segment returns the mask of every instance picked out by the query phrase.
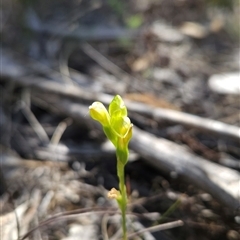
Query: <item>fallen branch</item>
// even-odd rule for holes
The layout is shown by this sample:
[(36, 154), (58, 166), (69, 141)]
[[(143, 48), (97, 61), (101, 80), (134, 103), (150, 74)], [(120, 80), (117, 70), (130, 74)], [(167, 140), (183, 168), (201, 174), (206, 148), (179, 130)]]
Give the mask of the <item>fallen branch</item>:
[(127, 105), (129, 110), (132, 111), (139, 113), (152, 118), (159, 121), (160, 120), (165, 120), (173, 122), (200, 129), (211, 132), (213, 132), (218, 135), (224, 135), (230, 137), (237, 138), (235, 139), (240, 139), (240, 128), (238, 127), (223, 123), (215, 120), (204, 118), (194, 115), (173, 110), (167, 109), (156, 108), (143, 104), (126, 101), (125, 101)]
[(131, 149), (135, 151), (148, 161), (147, 162), (155, 167), (168, 173), (173, 171), (177, 177), (182, 177), (188, 181), (193, 183), (209, 193), (232, 210), (236, 210), (239, 205), (239, 198), (238, 194), (240, 174), (236, 171), (212, 162), (208, 161), (189, 152), (184, 148), (174, 143), (164, 139), (158, 138), (135, 127), (133, 138), (130, 144)]
[[(240, 140), (240, 128), (236, 126), (229, 125), (218, 121), (204, 118), (190, 114), (172, 110), (159, 108), (155, 108), (149, 105), (125, 100), (127, 107), (130, 112), (143, 114), (146, 116), (153, 118), (158, 121), (162, 119), (177, 123), (211, 132), (219, 136), (225, 136)], [(48, 80), (44, 78), (34, 77), (21, 77), (20, 73), (25, 72), (23, 66), (18, 64), (12, 60), (15, 67), (19, 72), (20, 76), (13, 75), (11, 71), (6, 71), (7, 67), (5, 68), (4, 66), (9, 64), (9, 57), (7, 57), (7, 60), (3, 60), (3, 65), (0, 71), (2, 75), (0, 82), (7, 78), (9, 82), (10, 81), (22, 86), (31, 88), (34, 90), (53, 93), (70, 98), (75, 98), (79, 100), (91, 103), (96, 100), (103, 102), (105, 104), (109, 104), (113, 96), (104, 93), (94, 92), (81, 88), (77, 85), (70, 85)], [(4, 55), (2, 59), (5, 59)]]
[[(156, 108), (150, 106), (145, 104), (140, 103), (136, 103), (131, 101), (125, 100), (126, 104), (130, 112), (134, 112), (142, 114), (146, 116), (152, 117), (156, 120), (162, 120), (162, 119), (201, 129), (206, 131), (215, 133), (217, 135), (222, 136), (222, 135), (233, 138), (239, 140), (240, 138), (240, 128), (236, 126), (229, 125), (218, 121), (204, 118), (190, 114), (168, 109)], [(54, 93), (60, 95), (68, 97), (86, 101), (90, 103), (96, 100), (98, 100), (108, 105), (113, 96), (107, 94), (96, 92), (92, 92), (84, 90), (77, 86), (71, 85), (62, 84), (57, 82), (47, 80), (43, 78), (34, 78), (23, 77), (21, 78), (14, 78), (8, 79), (20, 85), (25, 87), (29, 87), (38, 91), (40, 90), (46, 92)]]

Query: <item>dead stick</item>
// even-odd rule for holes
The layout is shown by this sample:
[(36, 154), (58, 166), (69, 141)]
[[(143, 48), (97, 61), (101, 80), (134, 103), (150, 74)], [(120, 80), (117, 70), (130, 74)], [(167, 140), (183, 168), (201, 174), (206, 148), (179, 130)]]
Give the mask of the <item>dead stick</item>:
[[(214, 133), (220, 136), (222, 135), (230, 137), (239, 140), (240, 138), (240, 128), (236, 126), (229, 125), (218, 121), (200, 117), (194, 115), (173, 110), (159, 108), (155, 108), (146, 104), (138, 103), (126, 100), (125, 102), (130, 112), (135, 112), (149, 116), (155, 118), (157, 121), (162, 119), (201, 129)], [(38, 78), (32, 81), (33, 78), (11, 78), (12, 81), (23, 86), (30, 87), (39, 91), (39, 90), (56, 93), (56, 94), (87, 101), (92, 102), (96, 100), (100, 101), (108, 105), (113, 97), (113, 96), (107, 94), (87, 91), (77, 86), (68, 85), (46, 80), (47, 79), (42, 78)]]

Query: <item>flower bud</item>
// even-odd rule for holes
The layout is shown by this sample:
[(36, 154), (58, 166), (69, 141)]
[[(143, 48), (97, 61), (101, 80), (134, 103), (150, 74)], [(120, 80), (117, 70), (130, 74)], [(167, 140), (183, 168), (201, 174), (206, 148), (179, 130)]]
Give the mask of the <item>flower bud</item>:
[(104, 105), (100, 102), (95, 102), (89, 107), (90, 115), (93, 119), (98, 121), (104, 126), (108, 126), (110, 121), (110, 117), (108, 112)]
[(119, 95), (116, 95), (113, 99), (109, 106), (109, 111), (110, 117), (115, 116), (123, 117), (127, 116), (127, 109), (122, 99)]
[(112, 188), (108, 193), (108, 198), (113, 199), (119, 200), (121, 197), (121, 193), (117, 190), (114, 188)]

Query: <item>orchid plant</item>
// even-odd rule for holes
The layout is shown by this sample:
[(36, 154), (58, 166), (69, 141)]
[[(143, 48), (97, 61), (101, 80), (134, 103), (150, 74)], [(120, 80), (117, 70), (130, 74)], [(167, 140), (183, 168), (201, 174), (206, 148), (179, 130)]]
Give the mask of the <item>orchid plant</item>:
[(116, 200), (121, 211), (122, 218), (123, 240), (127, 240), (126, 216), (127, 200), (127, 196), (125, 183), (124, 168), (128, 161), (128, 154), (129, 156), (128, 145), (130, 140), (132, 136), (132, 131), (133, 125), (127, 115), (127, 109), (122, 99), (119, 95), (116, 95), (111, 102), (109, 106), (108, 111), (105, 107), (101, 102), (94, 102), (89, 108), (90, 116), (101, 124), (104, 132), (108, 139), (112, 142), (116, 149), (117, 165), (117, 173), (119, 180), (119, 191), (114, 188), (111, 189), (108, 194), (108, 197)]

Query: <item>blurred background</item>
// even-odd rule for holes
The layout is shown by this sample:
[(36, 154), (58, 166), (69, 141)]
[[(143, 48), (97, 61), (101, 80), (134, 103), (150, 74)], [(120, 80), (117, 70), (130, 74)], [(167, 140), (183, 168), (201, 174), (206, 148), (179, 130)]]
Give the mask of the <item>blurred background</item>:
[[(1, 0), (1, 69), (0, 143), (1, 155), (0, 176), (1, 234), (4, 240), (16, 239), (36, 227), (27, 239), (105, 239), (120, 239), (118, 215), (111, 212), (115, 204), (105, 197), (108, 190), (118, 186), (114, 149), (106, 140), (102, 131), (88, 116), (88, 106), (97, 99), (107, 105), (115, 94), (121, 95), (129, 108), (129, 115), (136, 129), (135, 136), (130, 145), (130, 158), (126, 170), (126, 180), (130, 202), (129, 213), (129, 234), (144, 229), (144, 234), (137, 234), (131, 239), (230, 240), (240, 239), (240, 185), (240, 150), (239, 146), (240, 104), (240, 8), (238, 0), (48, 0)], [(146, 228), (182, 219), (184, 226), (152, 232)], [(53, 219), (48, 222), (42, 222), (56, 213), (63, 213), (70, 210), (77, 215), (70, 219)], [(146, 136), (151, 144), (144, 142), (141, 136)], [(82, 216), (79, 211), (90, 213)], [(96, 213), (104, 208), (105, 213)], [(169, 153), (163, 151), (169, 148)]]

